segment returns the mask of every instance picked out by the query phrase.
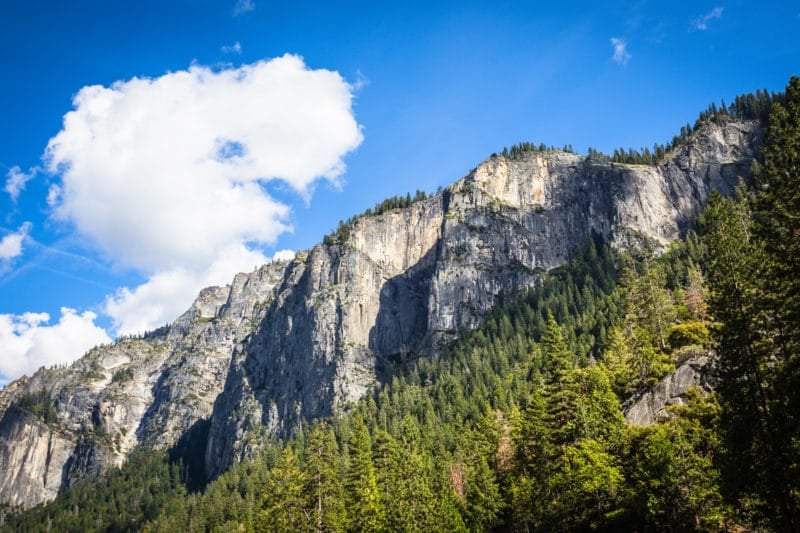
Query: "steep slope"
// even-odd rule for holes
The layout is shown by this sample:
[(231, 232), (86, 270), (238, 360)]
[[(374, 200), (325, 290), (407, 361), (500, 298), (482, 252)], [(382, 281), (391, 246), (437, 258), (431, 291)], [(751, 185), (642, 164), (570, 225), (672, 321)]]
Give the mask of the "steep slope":
[(306, 419), (332, 414), (380, 384), (385, 367), (436, 353), (441, 343), (453, 338), (461, 328), (473, 328), (502, 297), (535, 284), (541, 272), (562, 264), (571, 249), (593, 232), (622, 245), (642, 235), (664, 244), (678, 237), (713, 189), (730, 194), (740, 175), (745, 177), (763, 136), (758, 122), (709, 124), (659, 166), (610, 164), (563, 152), (530, 153), (515, 159), (495, 155), (439, 195), (405, 208), (355, 220), (344, 243), (316, 247), (288, 264), (270, 264), (250, 274), (237, 276), (230, 287), (205, 289), (189, 311), (158, 336), (96, 348), (69, 368), (43, 370), (0, 391), (0, 502), (29, 506), (52, 497), (60, 488), (121, 460), (138, 443), (161, 448), (171, 445), (194, 424), (211, 417), (205, 468), (212, 477), (253, 451), (251, 436), (288, 434)]
[(212, 477), (253, 451), (247, 432), (283, 436), (309, 418), (329, 415), (380, 383), (381, 366), (436, 352), (437, 345), (463, 328), (472, 328), (502, 297), (533, 285), (541, 272), (562, 264), (571, 250), (593, 232), (621, 244), (644, 236), (664, 245), (680, 236), (713, 189), (729, 195), (741, 176), (747, 176), (751, 161), (761, 143), (761, 130), (756, 122), (731, 122), (709, 125), (659, 166), (611, 164), (563, 152), (531, 153), (515, 159), (495, 155), (439, 195), (405, 209), (355, 221), (346, 241), (334, 246), (318, 246), (289, 266), (284, 284), (244, 350), (235, 354), (225, 388), (214, 406), (206, 458), (206, 473)]
[(31, 377), (24, 377), (0, 391), (0, 502), (27, 507), (52, 498), (62, 489), (111, 465), (119, 465), (134, 446), (141, 443), (158, 448), (170, 446), (196, 422), (209, 417), (213, 402), (222, 388), (232, 352), (262, 317), (273, 288), (281, 278), (286, 263), (273, 263), (250, 273), (237, 275), (230, 286), (204, 289), (190, 309), (169, 327), (147, 338), (123, 340), (111, 345), (97, 347), (68, 368), (41, 369)]

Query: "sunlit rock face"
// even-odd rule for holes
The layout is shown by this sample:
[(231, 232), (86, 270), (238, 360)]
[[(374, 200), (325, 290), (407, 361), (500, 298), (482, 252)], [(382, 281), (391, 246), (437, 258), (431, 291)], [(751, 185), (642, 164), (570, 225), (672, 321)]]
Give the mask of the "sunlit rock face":
[(216, 476), (234, 462), (250, 455), (258, 435), (286, 436), (308, 419), (330, 415), (357, 400), (381, 382), (381, 369), (388, 363), (397, 364), (422, 356), (437, 356), (438, 348), (464, 328), (474, 328), (502, 296), (515, 294), (535, 284), (542, 273), (565, 262), (570, 252), (594, 233), (620, 246), (645, 237), (663, 246), (680, 237), (714, 189), (728, 195), (747, 173), (760, 144), (762, 132), (757, 122), (732, 122), (708, 126), (659, 165), (628, 165), (607, 163), (564, 152), (531, 153), (515, 159), (494, 155), (440, 194), (411, 207), (357, 220), (345, 241), (333, 246), (318, 246), (292, 263), (265, 317), (243, 349), (235, 353), (224, 391), (215, 404), (206, 456), (206, 474)]
[(69, 367), (41, 369), (32, 376), (15, 381), (0, 392), (0, 502), (28, 507), (57, 496), (58, 491), (114, 465), (119, 465), (138, 443), (158, 449), (170, 446), (195, 424), (210, 417), (213, 403), (223, 387), (233, 351), (262, 319), (275, 285), (281, 281), (286, 262), (269, 264), (249, 274), (237, 275), (230, 286), (204, 289), (190, 309), (170, 326), (144, 338), (127, 339), (93, 349)]
[(494, 155), (441, 193), (405, 208), (356, 220), (345, 239), (298, 254), (294, 261), (273, 263), (234, 278), (230, 286), (206, 288), (187, 312), (157, 334), (98, 347), (69, 367), (41, 370), (0, 390), (0, 501), (28, 507), (52, 497), (75, 481), (121, 463), (135, 445), (166, 449), (199, 423), (208, 429), (205, 469), (211, 477), (252, 454), (261, 436), (287, 436), (310, 419), (338, 413), (381, 384), (384, 367), (439, 355), (439, 348), (465, 328), (474, 328), (498, 302), (535, 284), (542, 273), (563, 263), (571, 251), (594, 233), (621, 247), (644, 236), (664, 246), (679, 237), (714, 189), (729, 195), (761, 146), (762, 130), (756, 121), (707, 125), (658, 166), (611, 164), (564, 152), (529, 153), (514, 159)]

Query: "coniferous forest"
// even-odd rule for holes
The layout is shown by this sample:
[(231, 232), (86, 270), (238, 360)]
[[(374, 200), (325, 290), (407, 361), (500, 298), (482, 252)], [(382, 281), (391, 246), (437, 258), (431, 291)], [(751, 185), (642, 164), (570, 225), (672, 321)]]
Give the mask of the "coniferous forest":
[[(72, 487), (50, 503), (6, 517), (5, 531), (434, 531), (800, 531), (800, 78), (792, 77), (784, 95), (739, 100), (713, 115), (750, 113), (766, 122), (766, 141), (760, 158), (733, 198), (714, 195), (686, 238), (658, 254), (645, 243), (620, 253), (596, 235), (575, 251), (567, 264), (546, 274), (536, 288), (506, 300), (473, 332), (465, 332), (439, 357), (388, 368), (384, 386), (339, 417), (311, 422), (287, 442), (267, 442), (256, 459), (235, 466), (215, 480), (202, 480), (196, 458), (203, 453), (189, 442), (167, 453), (137, 450), (122, 468)], [(714, 390), (693, 390), (686, 405), (670, 407), (668, 416), (646, 428), (626, 424), (622, 409), (688, 359), (709, 356)]]

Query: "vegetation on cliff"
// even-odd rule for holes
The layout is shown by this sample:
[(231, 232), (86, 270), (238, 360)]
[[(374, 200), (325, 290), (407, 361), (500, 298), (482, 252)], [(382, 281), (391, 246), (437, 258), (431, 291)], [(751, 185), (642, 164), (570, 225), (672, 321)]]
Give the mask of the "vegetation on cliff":
[[(190, 473), (175, 457), (141, 451), (97, 483), (83, 482), (47, 504), (7, 518), (6, 529), (20, 531), (277, 531), (640, 530), (706, 531), (755, 528), (792, 531), (800, 530), (800, 368), (800, 78), (793, 77), (780, 101), (772, 104), (762, 161), (755, 164), (751, 183), (742, 183), (735, 198), (712, 197), (694, 232), (658, 257), (646, 245), (620, 255), (598, 238), (590, 238), (564, 266), (545, 275), (539, 286), (500, 305), (476, 331), (466, 332), (439, 358), (393, 369), (382, 388), (337, 419), (314, 421), (288, 442), (265, 442), (256, 460), (240, 464), (191, 494), (182, 482)], [(670, 408), (670, 416), (646, 428), (625, 424), (621, 406), (657, 382), (691, 353), (716, 353), (716, 392), (690, 391), (685, 405)]]

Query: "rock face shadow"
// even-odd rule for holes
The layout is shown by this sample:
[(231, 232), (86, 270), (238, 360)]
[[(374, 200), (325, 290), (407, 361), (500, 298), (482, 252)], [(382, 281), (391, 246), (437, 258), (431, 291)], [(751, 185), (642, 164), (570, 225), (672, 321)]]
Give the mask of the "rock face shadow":
[(430, 292), (439, 241), (417, 263), (403, 273), (388, 280), (380, 289), (379, 308), (375, 323), (370, 330), (368, 348), (376, 357), (378, 377), (379, 381), (387, 363), (401, 364), (420, 356), (428, 334)]

